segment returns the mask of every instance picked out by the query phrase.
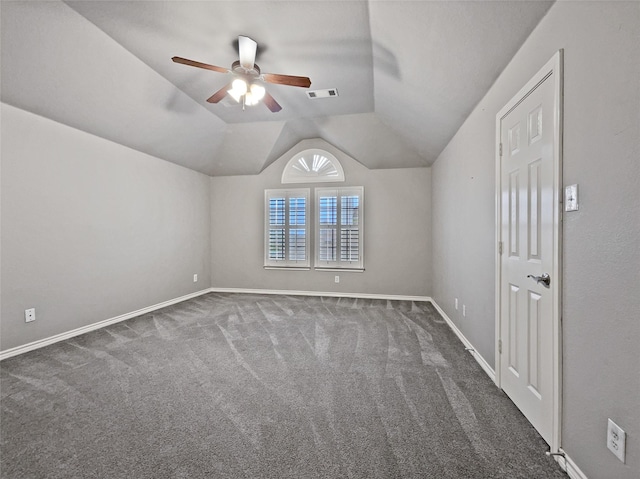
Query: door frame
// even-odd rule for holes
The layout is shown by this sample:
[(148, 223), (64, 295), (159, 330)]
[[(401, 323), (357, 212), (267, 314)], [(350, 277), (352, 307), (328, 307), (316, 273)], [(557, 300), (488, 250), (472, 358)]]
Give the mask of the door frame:
[(551, 75), (554, 83), (553, 139), (553, 206), (553, 267), (550, 275), (555, 283), (552, 295), (552, 355), (553, 389), (552, 393), (553, 411), (552, 439), (549, 452), (556, 453), (561, 452), (562, 384), (562, 331), (561, 327), (562, 295), (562, 205), (563, 197), (561, 193), (562, 177), (563, 100), (563, 50), (559, 50), (496, 115), (496, 133), (495, 154), (496, 176), (495, 207), (496, 212), (495, 283), (495, 383), (501, 390), (501, 354), (499, 350), (501, 335), (501, 275), (502, 255), (500, 251), (503, 240), (501, 224), (501, 157), (501, 121), (537, 87)]

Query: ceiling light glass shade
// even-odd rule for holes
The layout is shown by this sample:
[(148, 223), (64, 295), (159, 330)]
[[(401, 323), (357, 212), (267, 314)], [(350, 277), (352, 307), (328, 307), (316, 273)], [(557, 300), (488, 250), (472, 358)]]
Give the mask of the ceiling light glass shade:
[(238, 78), (239, 79), (234, 80), (232, 84), (232, 88), (227, 91), (237, 102), (240, 102), (243, 95), (247, 94), (247, 86), (246, 82), (242, 79)]
[(235, 90), (231, 89), (226, 92), (229, 94), (239, 103), (242, 96), (242, 95)]
[(245, 95), (245, 104), (248, 106), (252, 106), (257, 104), (259, 100), (250, 92), (247, 92)]
[(244, 95), (247, 91), (247, 84), (243, 79), (237, 78), (239, 79), (234, 80), (232, 84), (232, 90), (238, 93), (239, 97), (240, 96)]
[(264, 97), (265, 93), (265, 89), (263, 86), (256, 84), (252, 84), (250, 88), (252, 97), (255, 101), (256, 103), (262, 99)]

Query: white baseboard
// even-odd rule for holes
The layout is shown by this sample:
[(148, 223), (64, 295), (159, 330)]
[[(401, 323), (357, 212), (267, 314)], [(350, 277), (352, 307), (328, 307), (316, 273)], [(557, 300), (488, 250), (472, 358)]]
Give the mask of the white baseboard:
[[(372, 299), (415, 301), (427, 301), (431, 303), (443, 318), (447, 324), (458, 337), (489, 377), (495, 382), (495, 371), (473, 347), (471, 343), (457, 327), (440, 306), (430, 296), (413, 296), (358, 293), (276, 290), (229, 288), (209, 288), (189, 294), (147, 307), (59, 334), (0, 352), (0, 361), (21, 354), (37, 349), (92, 331), (181, 302), (211, 292), (280, 295), (336, 297)], [(567, 473), (571, 479), (588, 479), (573, 460), (561, 449), (565, 456), (555, 456), (556, 461)]]
[(581, 470), (577, 465), (566, 453), (566, 452), (561, 449), (559, 450), (566, 455), (564, 457), (560, 456), (555, 456), (556, 460), (562, 468), (568, 475), (572, 479), (588, 479), (587, 477)]
[(147, 307), (85, 326), (20, 346), (5, 350), (0, 352), (0, 361), (21, 354), (53, 344), (58, 342), (123, 321), (138, 316), (205, 294), (211, 291), (209, 289), (205, 289)]
[(202, 295), (211, 292), (249, 293), (258, 294), (291, 295), (342, 297), (347, 297), (367, 299), (376, 299), (422, 301), (430, 301), (431, 297), (421, 296), (383, 295), (378, 294), (327, 292), (298, 291), (226, 288), (209, 288), (134, 311), (49, 337), (9, 349), (0, 352), (0, 361), (15, 356), (34, 350), (92, 331), (138, 316)]
[(494, 383), (496, 378), (494, 369), (490, 366), (479, 352), (475, 350), (475, 349), (471, 342), (469, 341), (437, 303), (431, 298), (430, 301), (446, 322), (479, 364)]
[[(156, 310), (211, 292), (281, 295), (338, 297), (368, 299), (375, 299), (407, 301), (428, 301), (437, 309), (449, 326), (460, 339), (467, 348), (473, 349), (472, 345), (444, 312), (430, 296), (392, 295), (363, 293), (305, 291), (255, 289), (235, 288), (217, 288), (213, 287), (202, 290), (134, 311), (49, 337), (6, 350), (0, 352), (0, 361), (21, 354), (37, 349), (95, 330)], [(474, 357), (489, 376), (495, 381), (495, 373), (478, 352), (471, 351)]]
[(406, 301), (432, 301), (430, 297), (426, 296), (391, 295), (363, 293), (335, 292), (302, 291), (288, 290), (247, 289), (239, 288), (220, 288), (214, 287), (210, 289), (211, 292), (230, 293), (260, 294), (277, 295), (327, 297), (339, 297), (363, 299), (403, 300)]
[[(470, 352), (489, 377), (495, 382), (495, 371), (477, 351), (475, 350), (470, 342), (447, 315), (432, 298), (429, 300), (466, 347), (470, 349)], [(573, 460), (568, 456), (564, 450), (560, 449), (560, 452), (564, 454), (564, 456), (554, 456), (554, 458), (571, 479), (589, 479), (581, 470)]]

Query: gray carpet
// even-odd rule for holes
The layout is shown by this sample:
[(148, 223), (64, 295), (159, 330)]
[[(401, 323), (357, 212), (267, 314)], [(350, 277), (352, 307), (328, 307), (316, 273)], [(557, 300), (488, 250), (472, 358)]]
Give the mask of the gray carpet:
[(567, 478), (557, 465), (545, 455), (546, 444), (503, 393), (497, 389), (429, 303), (418, 302), (212, 293), (1, 362), (1, 478), (416, 478)]

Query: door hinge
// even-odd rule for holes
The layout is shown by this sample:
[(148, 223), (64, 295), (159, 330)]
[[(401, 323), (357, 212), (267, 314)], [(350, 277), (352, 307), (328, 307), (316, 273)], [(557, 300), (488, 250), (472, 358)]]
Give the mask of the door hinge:
[(502, 143), (500, 143), (499, 146), (499, 155), (501, 158), (502, 154)]
[(503, 252), (503, 242), (499, 241), (501, 242), (498, 242), (498, 249), (500, 256)]
[(500, 354), (502, 354), (502, 340), (499, 340), (498, 343), (498, 349)]

